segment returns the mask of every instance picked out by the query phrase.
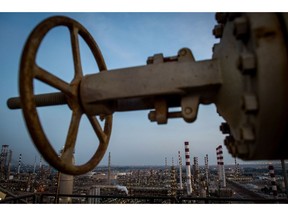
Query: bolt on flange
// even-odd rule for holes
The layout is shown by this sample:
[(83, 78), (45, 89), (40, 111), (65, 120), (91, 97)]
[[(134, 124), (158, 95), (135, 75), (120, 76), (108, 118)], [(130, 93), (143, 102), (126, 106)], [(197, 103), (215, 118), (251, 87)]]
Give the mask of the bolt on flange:
[(222, 38), (224, 27), (224, 25), (222, 24), (217, 24), (219, 25), (215, 25), (213, 31), (212, 32), (216, 39), (217, 38)]
[(243, 39), (247, 39), (249, 35), (249, 25), (248, 18), (245, 16), (240, 16), (242, 17), (237, 17), (234, 21), (234, 27), (233, 34), (235, 35), (236, 39), (243, 40)]
[(238, 60), (238, 69), (244, 74), (251, 75), (255, 74), (257, 65), (256, 58), (254, 54), (252, 53), (248, 53), (246, 52), (241, 54)]

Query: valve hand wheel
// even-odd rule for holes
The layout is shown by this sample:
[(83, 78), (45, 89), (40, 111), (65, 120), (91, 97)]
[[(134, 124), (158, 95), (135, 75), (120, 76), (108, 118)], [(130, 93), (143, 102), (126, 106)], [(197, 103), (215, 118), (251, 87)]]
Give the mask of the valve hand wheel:
[[(104, 128), (101, 127), (96, 117), (86, 114), (81, 107), (81, 99), (79, 95), (79, 86), (83, 76), (81, 64), (79, 42), (78, 37), (81, 36), (90, 48), (97, 63), (100, 71), (106, 71), (106, 66), (102, 55), (96, 43), (88, 31), (78, 22), (69, 18), (60, 16), (56, 16), (47, 19), (40, 23), (31, 33), (26, 43), (23, 51), (21, 60), (19, 81), (20, 95), (23, 113), (29, 133), (35, 145), (46, 161), (51, 165), (61, 172), (72, 175), (78, 175), (86, 173), (96, 167), (103, 157), (106, 151), (110, 138), (112, 126), (112, 115), (105, 116)], [(38, 115), (34, 98), (33, 80), (36, 79), (57, 89), (64, 94), (69, 107), (72, 112), (72, 116), (62, 155), (59, 157), (48, 140), (41, 125)], [(53, 28), (59, 26), (64, 26), (68, 28), (70, 33), (75, 73), (72, 82), (68, 83), (42, 68), (36, 64), (36, 55), (39, 47), (45, 35)], [(83, 114), (87, 116), (99, 140), (99, 145), (97, 150), (88, 162), (82, 165), (74, 165), (72, 159), (81, 118)]]

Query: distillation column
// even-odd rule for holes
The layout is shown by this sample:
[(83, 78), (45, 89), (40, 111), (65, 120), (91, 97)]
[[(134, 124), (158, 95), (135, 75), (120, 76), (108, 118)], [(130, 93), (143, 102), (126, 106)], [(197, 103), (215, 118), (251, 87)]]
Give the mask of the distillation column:
[(187, 194), (190, 195), (191, 195), (192, 191), (191, 176), (190, 159), (190, 153), (189, 146), (189, 142), (186, 141), (185, 144), (185, 152), (186, 168), (186, 178), (187, 190)]

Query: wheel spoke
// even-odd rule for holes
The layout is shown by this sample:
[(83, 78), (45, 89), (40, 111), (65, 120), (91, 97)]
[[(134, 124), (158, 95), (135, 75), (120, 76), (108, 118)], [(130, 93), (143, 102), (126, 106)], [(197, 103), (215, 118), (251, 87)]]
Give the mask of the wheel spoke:
[(79, 44), (78, 33), (78, 29), (75, 27), (71, 27), (73, 28), (69, 28), (70, 32), (71, 40), (72, 49), (73, 57), (74, 67), (75, 73), (75, 77), (82, 77), (83, 75), (82, 71), (81, 60)]
[(61, 157), (63, 160), (67, 160), (69, 163), (71, 162), (75, 146), (78, 133), (78, 131), (82, 114), (80, 111), (76, 110), (77, 111), (73, 111), (71, 120), (68, 132), (66, 139), (66, 142), (64, 148), (63, 153)]
[(93, 128), (99, 139), (100, 143), (106, 143), (107, 141), (107, 136), (102, 129), (96, 117), (94, 116), (89, 116), (87, 115), (88, 118)]
[(35, 78), (57, 89), (61, 91), (65, 94), (70, 95), (72, 94), (71, 89), (68, 83), (59, 78), (47, 71), (38, 66), (35, 65), (34, 70), (34, 72)]

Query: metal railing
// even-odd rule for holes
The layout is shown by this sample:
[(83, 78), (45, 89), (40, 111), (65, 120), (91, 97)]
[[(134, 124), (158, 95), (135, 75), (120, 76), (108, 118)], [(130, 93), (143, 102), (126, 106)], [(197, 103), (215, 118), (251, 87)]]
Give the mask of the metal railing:
[(41, 204), (48, 203), (61, 203), (61, 198), (71, 198), (73, 204), (80, 203), (84, 204), (89, 202), (88, 198), (101, 200), (98, 204), (105, 203), (159, 203), (174, 203), (178, 204), (185, 203), (201, 203), (205, 204), (234, 203), (246, 203), (265, 204), (270, 203), (281, 204), (288, 203), (288, 199), (249, 199), (229, 198), (225, 198), (209, 197), (205, 198), (180, 196), (176, 197), (166, 196), (138, 196), (116, 195), (91, 195), (69, 194), (62, 194), (40, 193), (35, 193), (14, 197), (9, 197), (0, 201), (0, 203), (18, 203), (16, 204), (25, 203), (37, 203)]

